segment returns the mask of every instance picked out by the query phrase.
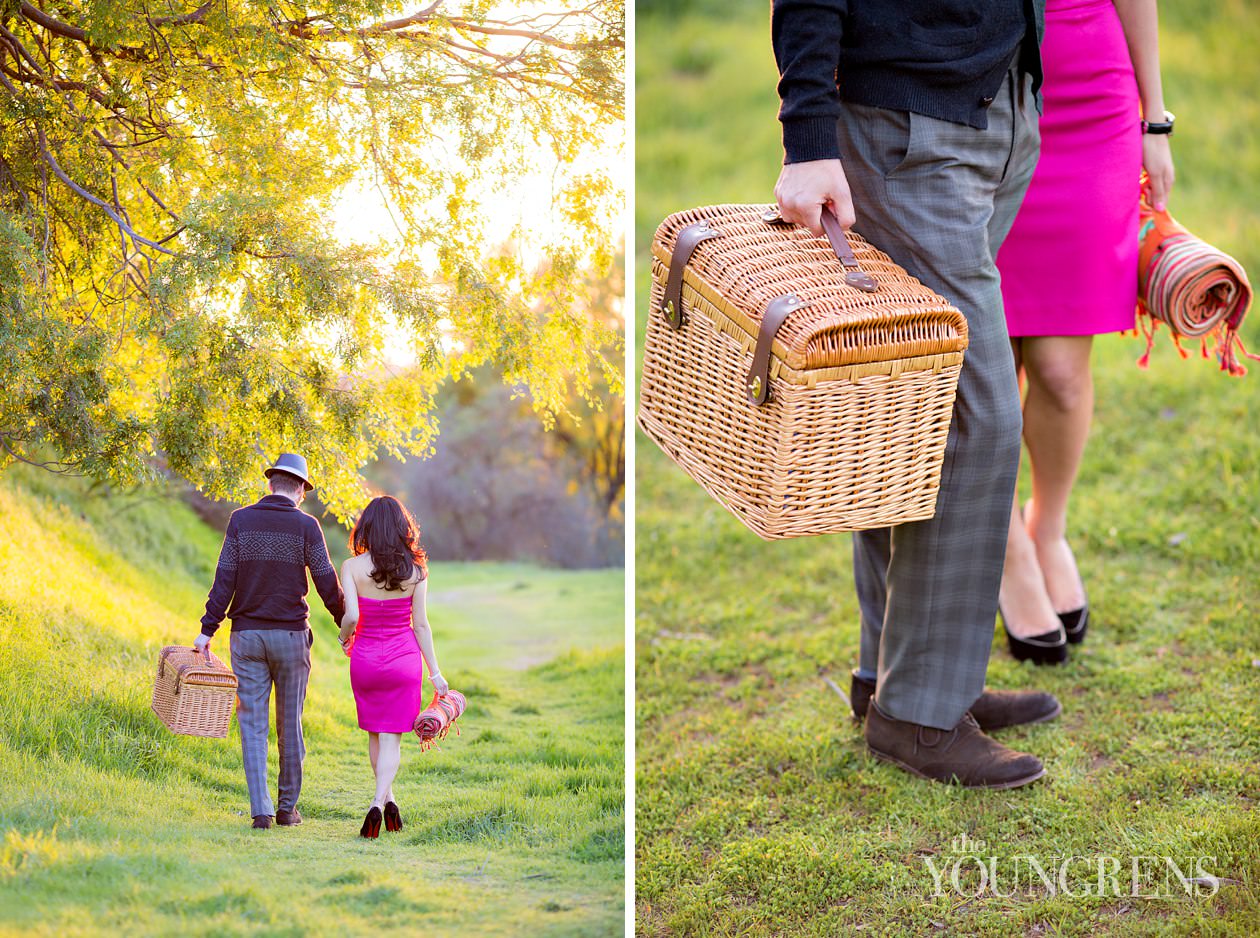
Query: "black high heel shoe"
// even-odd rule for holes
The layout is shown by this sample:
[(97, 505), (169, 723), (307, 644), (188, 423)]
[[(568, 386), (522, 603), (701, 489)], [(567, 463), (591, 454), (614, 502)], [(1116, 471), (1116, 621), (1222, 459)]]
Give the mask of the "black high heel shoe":
[(372, 839), (378, 838), (382, 820), (382, 813), (379, 807), (373, 806), (367, 814), (360, 832), (360, 837)]
[(1084, 640), (1088, 626), (1089, 616), (1089, 607), (1087, 603), (1081, 608), (1067, 612), (1057, 614), (1063, 626), (1067, 643), (1078, 644)]
[(393, 801), (388, 801), (385, 806), (383, 816), (385, 827), (387, 831), (394, 832), (400, 831), (403, 825), (400, 813), (397, 804)]
[(999, 614), (1003, 621), (1003, 628), (1006, 635), (1010, 652), (1017, 661), (1031, 660), (1038, 665), (1064, 664), (1068, 659), (1067, 639), (1065, 629), (1061, 626), (1049, 632), (1025, 638), (1013, 636), (1006, 624), (1006, 618), (999, 606)]

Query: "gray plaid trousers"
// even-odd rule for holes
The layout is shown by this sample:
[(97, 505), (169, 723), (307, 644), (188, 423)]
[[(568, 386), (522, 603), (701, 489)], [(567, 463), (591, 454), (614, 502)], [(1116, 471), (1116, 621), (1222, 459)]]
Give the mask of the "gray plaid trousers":
[(238, 714), (245, 774), (249, 792), (252, 816), (276, 814), (269, 791), (267, 773), (269, 718), (269, 703), (273, 684), (275, 688), (279, 758), (278, 803), (280, 810), (291, 811), (296, 807), (300, 792), (305, 748), (302, 727), (302, 716), (310, 670), (310, 647), (312, 634), (308, 628), (299, 631), (281, 630), (233, 630), (230, 639), (232, 667), (238, 681)]
[(953, 302), (968, 319), (969, 338), (946, 448), (936, 513), (932, 519), (854, 535), (854, 569), (862, 622), (860, 664), (878, 674), (876, 703), (894, 719), (945, 729), (953, 727), (983, 690), (1019, 457), (1022, 418), (995, 257), (1012, 224), (1036, 164), (1039, 148), (1038, 116), (1028, 77), (1012, 68), (991, 107), (984, 131), (907, 112), (846, 103), (837, 131), (857, 216), (856, 230), (926, 284)]

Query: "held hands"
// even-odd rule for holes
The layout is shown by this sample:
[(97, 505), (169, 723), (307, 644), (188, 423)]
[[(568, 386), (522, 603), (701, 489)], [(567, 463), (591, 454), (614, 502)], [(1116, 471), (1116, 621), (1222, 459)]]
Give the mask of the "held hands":
[(785, 164), (775, 187), (775, 195), (782, 217), (785, 221), (805, 226), (818, 237), (823, 234), (820, 217), (822, 205), (829, 204), (843, 229), (849, 229), (855, 222), (855, 214), (850, 191), (840, 159)]
[(1150, 206), (1157, 211), (1165, 211), (1167, 200), (1175, 179), (1175, 175), (1170, 145), (1170, 136), (1166, 134), (1144, 134), (1142, 138), (1143, 154), (1143, 165), (1147, 178), (1143, 181), (1142, 195)]
[(344, 654), (350, 658), (355, 641), (356, 633), (352, 630), (348, 636), (339, 632), (338, 640)]

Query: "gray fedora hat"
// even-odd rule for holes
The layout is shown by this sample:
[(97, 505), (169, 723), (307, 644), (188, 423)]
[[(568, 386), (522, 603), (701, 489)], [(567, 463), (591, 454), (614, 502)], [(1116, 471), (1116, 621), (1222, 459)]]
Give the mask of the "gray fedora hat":
[(277, 471), (296, 477), (302, 481), (307, 492), (312, 491), (314, 487), (309, 480), (307, 464), (303, 456), (291, 453), (281, 453), (273, 465), (264, 471), (264, 475), (269, 479)]

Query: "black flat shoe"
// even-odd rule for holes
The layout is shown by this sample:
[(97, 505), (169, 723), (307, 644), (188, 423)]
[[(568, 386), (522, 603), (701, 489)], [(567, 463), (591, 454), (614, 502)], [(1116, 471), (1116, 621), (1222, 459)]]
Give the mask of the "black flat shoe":
[(400, 813), (397, 804), (392, 801), (388, 801), (385, 806), (383, 815), (386, 831), (395, 832), (402, 830), (403, 825)]
[(382, 819), (382, 813), (380, 808), (373, 806), (367, 814), (360, 832), (360, 837), (374, 839), (379, 836)]
[(1065, 630), (1061, 627), (1049, 632), (1025, 638), (1015, 637), (1006, 626), (1006, 618), (999, 608), (1010, 652), (1017, 661), (1031, 660), (1038, 665), (1062, 664), (1068, 660), (1068, 650)]
[(1087, 604), (1081, 608), (1067, 612), (1057, 614), (1063, 626), (1067, 643), (1078, 644), (1084, 640), (1088, 626), (1089, 614), (1089, 608)]

